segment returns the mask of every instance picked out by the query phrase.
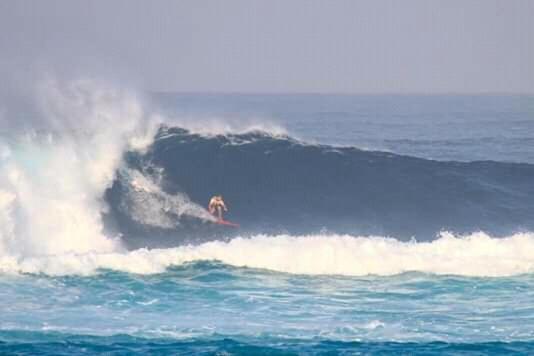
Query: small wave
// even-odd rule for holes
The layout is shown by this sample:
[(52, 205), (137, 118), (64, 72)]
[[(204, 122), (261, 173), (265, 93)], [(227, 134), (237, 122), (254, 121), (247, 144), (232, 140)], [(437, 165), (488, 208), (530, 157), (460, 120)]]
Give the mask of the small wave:
[(234, 120), (229, 118), (207, 117), (196, 117), (183, 117), (179, 118), (159, 117), (159, 121), (163, 128), (160, 133), (159, 138), (168, 138), (176, 135), (170, 130), (169, 132), (169, 124), (172, 127), (179, 127), (186, 130), (192, 134), (197, 134), (204, 137), (225, 136), (245, 135), (250, 133), (259, 132), (273, 137), (284, 136), (288, 135), (287, 129), (273, 122), (262, 118), (254, 118)]
[(275, 236), (258, 235), (248, 238), (239, 237), (227, 242), (215, 241), (196, 246), (184, 246), (166, 249), (141, 249), (120, 253), (99, 253), (69, 254), (22, 258), (11, 257), (0, 257), (0, 270), (4, 273), (43, 273), (49, 275), (92, 275), (102, 268), (137, 274), (162, 273), (169, 267), (197, 261), (215, 260), (233, 266), (255, 268), (295, 274), (316, 275), (340, 275), (353, 276), (374, 275), (387, 276), (413, 271), (443, 275), (482, 276), (501, 277), (534, 272), (534, 233), (520, 233), (503, 238), (495, 238), (481, 232), (465, 236), (457, 236), (444, 231), (439, 238), (431, 242), (402, 242), (392, 238), (380, 237), (360, 237), (347, 235)]

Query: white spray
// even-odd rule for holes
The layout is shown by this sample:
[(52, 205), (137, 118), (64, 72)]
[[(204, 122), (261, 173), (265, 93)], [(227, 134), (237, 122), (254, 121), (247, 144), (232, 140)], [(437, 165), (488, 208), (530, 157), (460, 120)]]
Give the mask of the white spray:
[(112, 182), (124, 151), (130, 149), (141, 149), (151, 142), (154, 133), (147, 121), (139, 100), (134, 94), (92, 81), (78, 81), (63, 83), (47, 79), (38, 88), (37, 92), (43, 115), (36, 124), (44, 131), (26, 132), (15, 137), (2, 137), (0, 156), (0, 253), (20, 256), (57, 254), (69, 252), (111, 252), (120, 248), (119, 241), (104, 236), (101, 214), (107, 208), (102, 198), (104, 192)]
[(191, 201), (186, 194), (178, 192), (172, 195), (165, 192), (161, 189), (162, 168), (151, 168), (156, 174), (148, 175), (133, 169), (123, 168), (120, 171), (121, 179), (125, 190), (123, 198), (119, 208), (137, 222), (141, 224), (171, 229), (179, 225), (179, 217), (185, 215), (194, 217), (206, 221), (213, 221), (216, 219), (205, 209)]

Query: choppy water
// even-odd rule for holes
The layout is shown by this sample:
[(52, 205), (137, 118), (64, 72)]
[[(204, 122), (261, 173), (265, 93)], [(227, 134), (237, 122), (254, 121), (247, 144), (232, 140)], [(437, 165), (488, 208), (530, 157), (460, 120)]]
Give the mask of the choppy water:
[(208, 353), (225, 351), (231, 353), (318, 353), (332, 351), (385, 353), (394, 352), (424, 354), (446, 352), (528, 352), (533, 345), (534, 327), (534, 280), (531, 275), (500, 278), (437, 276), (420, 273), (405, 273), (389, 277), (371, 276), (354, 277), (293, 275), (246, 268), (238, 268), (211, 262), (199, 262), (172, 268), (161, 274), (140, 275), (102, 270), (97, 276), (81, 277), (14, 276), (2, 278), (2, 347), (4, 351), (42, 351), (53, 353), (92, 352)]
[(438, 276), (414, 272), (385, 277), (375, 276), (346, 277), (332, 275), (312, 276), (279, 273), (249, 268), (238, 268), (211, 262), (198, 262), (171, 268), (162, 274), (140, 275), (109, 271), (86, 277), (11, 276), (2, 278), (3, 322), (1, 333), (5, 350), (28, 350), (40, 344), (54, 353), (60, 345), (69, 346), (72, 352), (114, 351), (119, 352), (211, 352), (215, 351), (240, 352), (325, 352), (333, 350), (352, 352), (409, 352), (432, 353), (475, 350), (492, 353), (499, 351), (528, 351), (534, 336), (534, 280), (530, 274), (504, 278), (465, 277), (449, 275)]

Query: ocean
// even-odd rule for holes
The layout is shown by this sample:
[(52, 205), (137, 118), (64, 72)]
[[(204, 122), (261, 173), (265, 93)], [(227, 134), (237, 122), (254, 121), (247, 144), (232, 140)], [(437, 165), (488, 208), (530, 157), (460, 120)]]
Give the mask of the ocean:
[[(3, 131), (0, 144), (0, 353), (22, 355), (105, 354), (198, 355), (509, 354), (533, 354), (534, 346), (534, 97), (506, 95), (280, 95), (137, 93), (84, 81), (67, 85), (51, 84), (43, 95), (41, 117)], [(229, 209), (224, 218), (241, 227), (219, 226), (205, 208), (212, 195), (221, 193)]]

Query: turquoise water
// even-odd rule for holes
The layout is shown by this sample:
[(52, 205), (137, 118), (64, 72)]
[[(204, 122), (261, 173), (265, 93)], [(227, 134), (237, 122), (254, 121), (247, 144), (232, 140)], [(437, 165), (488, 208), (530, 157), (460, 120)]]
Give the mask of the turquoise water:
[(2, 300), (1, 347), (4, 351), (29, 352), (39, 349), (45, 353), (70, 352), (170, 352), (209, 352), (221, 351), (244, 353), (254, 352), (285, 353), (342, 351), (381, 352), (409, 352), (431, 353), (462, 351), (498, 352), (528, 350), (534, 337), (534, 276), (528, 275), (500, 278), (482, 278), (451, 276), (438, 276), (415, 272), (386, 277), (306, 276), (235, 267), (213, 262), (198, 262), (172, 268), (161, 274), (142, 275), (100, 270), (96, 275), (52, 277), (41, 275), (3, 276), (0, 287)]

